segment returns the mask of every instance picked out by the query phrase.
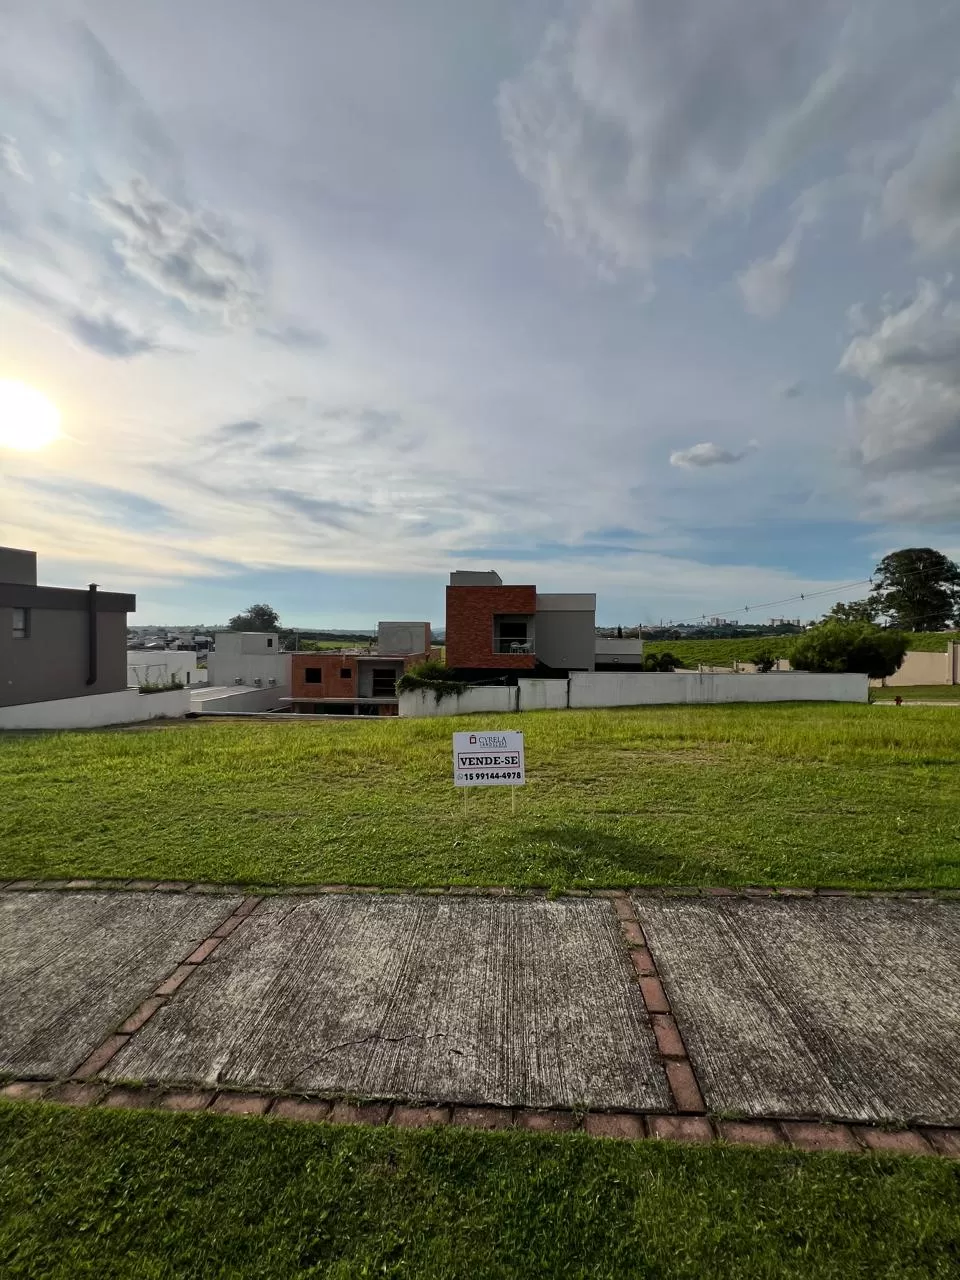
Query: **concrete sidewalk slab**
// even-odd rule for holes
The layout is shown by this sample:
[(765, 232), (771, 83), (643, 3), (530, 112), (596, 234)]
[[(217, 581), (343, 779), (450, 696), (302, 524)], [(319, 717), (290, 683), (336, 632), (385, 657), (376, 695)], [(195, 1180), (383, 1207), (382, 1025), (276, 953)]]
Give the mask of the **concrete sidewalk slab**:
[(59, 1076), (74, 1069), (161, 980), (243, 900), (236, 898), (147, 893), (49, 892), (0, 893), (0, 1072), (25, 1076)]
[(960, 904), (925, 900), (840, 898), (808, 899), (656, 899), (636, 898), (636, 908), (710, 1110), (769, 1116), (816, 1116), (869, 1121), (916, 1121), (948, 1124), (960, 1121)]
[(107, 1073), (113, 1079), (129, 1078), (471, 1104), (670, 1109), (669, 1091), (609, 901), (491, 899), (460, 897), (330, 894), (318, 899), (268, 899), (113, 1060)]

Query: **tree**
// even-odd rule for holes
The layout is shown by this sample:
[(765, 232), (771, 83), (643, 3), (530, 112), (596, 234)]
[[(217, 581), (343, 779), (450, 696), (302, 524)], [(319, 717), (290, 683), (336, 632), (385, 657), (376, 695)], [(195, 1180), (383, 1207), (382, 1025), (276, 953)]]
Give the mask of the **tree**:
[(941, 553), (931, 548), (907, 548), (892, 553), (882, 559), (875, 572), (876, 589), (871, 599), (878, 612), (891, 619), (894, 625), (905, 630), (930, 632), (945, 630), (960, 615), (960, 566)]
[(864, 622), (875, 623), (880, 611), (874, 598), (856, 601), (836, 603), (826, 616), (844, 622)]
[(616, 636), (618, 639), (623, 638), (623, 630), (622, 625), (617, 625)]
[(793, 642), (789, 654), (790, 665), (796, 670), (825, 673), (863, 673), (873, 679), (889, 678), (900, 667), (907, 649), (907, 637), (901, 632), (882, 628), (868, 622), (843, 622), (837, 619), (827, 619), (812, 627)]
[(752, 661), (759, 673), (769, 673), (776, 665), (778, 659), (776, 655), (769, 646), (762, 646), (753, 654)]
[(228, 624), (230, 630), (237, 631), (253, 631), (266, 632), (279, 631), (279, 615), (270, 605), (260, 603), (249, 606), (245, 611), (231, 618)]

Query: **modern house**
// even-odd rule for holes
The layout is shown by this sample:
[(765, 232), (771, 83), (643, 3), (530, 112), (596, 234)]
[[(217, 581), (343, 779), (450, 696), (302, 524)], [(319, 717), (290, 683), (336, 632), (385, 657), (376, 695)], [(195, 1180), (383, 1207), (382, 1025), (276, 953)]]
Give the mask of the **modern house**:
[(233, 714), (276, 710), (290, 690), (292, 654), (281, 652), (280, 640), (277, 632), (242, 632), (222, 631), (215, 634), (213, 647), (207, 655), (206, 686), (192, 687), (191, 711), (202, 714)]
[(281, 700), (292, 712), (314, 714), (394, 716), (398, 714), (397, 680), (404, 671), (426, 660), (431, 655), (431, 628), (428, 622), (379, 622), (376, 646), (373, 650), (345, 649), (291, 654), (291, 695)]
[(446, 665), (464, 679), (482, 682), (504, 677), (511, 682), (524, 675), (564, 677), (574, 671), (641, 670), (643, 653), (641, 640), (596, 638), (596, 594), (542, 593), (533, 585), (505, 585), (497, 572), (454, 571), (446, 591)]
[(37, 553), (26, 550), (0, 547), (0, 708), (120, 692), (127, 690), (127, 614), (137, 607), (134, 595), (103, 592), (94, 584), (82, 590), (37, 585)]

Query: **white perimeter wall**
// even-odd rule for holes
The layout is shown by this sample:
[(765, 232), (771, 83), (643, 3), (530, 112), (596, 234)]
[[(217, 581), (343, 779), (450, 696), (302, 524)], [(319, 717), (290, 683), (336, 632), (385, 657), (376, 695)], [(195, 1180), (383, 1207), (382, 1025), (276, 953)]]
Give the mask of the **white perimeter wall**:
[(829, 675), (799, 672), (771, 674), (658, 673), (600, 673), (571, 675), (569, 683), (569, 707), (580, 708), (665, 704), (708, 704), (740, 702), (823, 701), (868, 702), (868, 680), (866, 675)]
[[(417, 690), (401, 693), (399, 697), (399, 716), (404, 717), (426, 717), (451, 716), (484, 712), (513, 712), (517, 710), (518, 692), (517, 687), (487, 686), (468, 688), (463, 694), (445, 697), (438, 703), (432, 690)], [(556, 682), (565, 685), (564, 681)]]
[(128, 723), (136, 723), (160, 717), (179, 718), (189, 710), (189, 691), (184, 689), (147, 694), (132, 690), (0, 708), (0, 730), (25, 730), (42, 729), (57, 730), (100, 727)]
[(129, 687), (136, 687), (145, 683), (162, 683), (174, 677), (186, 684), (192, 685), (198, 683), (197, 654), (193, 651), (167, 650), (127, 650), (127, 682)]
[(471, 688), (458, 697), (445, 697), (437, 704), (433, 692), (421, 690), (400, 695), (400, 716), (431, 717), (490, 712), (676, 704), (698, 705), (743, 702), (827, 701), (867, 703), (869, 696), (866, 675), (825, 675), (799, 672), (755, 674), (667, 673), (580, 673), (564, 679), (520, 679), (516, 689), (497, 686)]
[[(239, 677), (244, 685), (253, 687), (255, 679), (261, 679), (263, 687), (271, 687), (278, 697), (288, 695), (291, 676), (291, 654), (235, 654), (210, 651), (207, 661), (207, 683), (212, 686), (234, 685)], [(269, 679), (276, 680), (275, 686), (269, 686)]]

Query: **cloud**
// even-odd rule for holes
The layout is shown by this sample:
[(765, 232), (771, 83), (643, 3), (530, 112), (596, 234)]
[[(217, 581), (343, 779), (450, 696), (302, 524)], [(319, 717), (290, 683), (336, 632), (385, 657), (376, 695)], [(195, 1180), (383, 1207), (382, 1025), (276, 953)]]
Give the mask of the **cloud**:
[(932, 254), (960, 249), (960, 92), (959, 86), (951, 99), (925, 121), (911, 157), (890, 175), (885, 183), (876, 220), (884, 228), (903, 227), (921, 252)]
[(231, 442), (258, 439), (266, 433), (266, 428), (263, 423), (257, 420), (249, 419), (225, 424), (217, 428), (210, 434), (210, 438), (216, 441), (226, 441)]
[(0, 169), (15, 178), (29, 183), (33, 181), (32, 177), (26, 168), (23, 157), (15, 140), (8, 135), (0, 134)]
[(349, 529), (351, 518), (364, 514), (364, 508), (331, 500), (318, 499), (287, 488), (272, 488), (265, 491), (268, 499), (296, 515), (304, 517), (308, 522), (340, 529)]
[(670, 454), (669, 462), (672, 466), (686, 468), (705, 468), (720, 465), (730, 465), (745, 459), (747, 450), (735, 453), (709, 442), (704, 442)]
[(117, 317), (104, 313), (93, 315), (76, 312), (66, 320), (71, 333), (83, 344), (103, 355), (113, 358), (126, 359), (145, 352), (159, 349), (158, 344), (134, 330)]
[(160, 293), (178, 301), (191, 312), (213, 316), (226, 326), (248, 323), (263, 303), (264, 285), (251, 247), (241, 245), (238, 235), (226, 220), (206, 210), (185, 207), (167, 198), (138, 175), (119, 188), (93, 197), (91, 204), (107, 225), (117, 233), (111, 244), (127, 270)]
[(551, 25), (534, 60), (498, 95), (501, 128), (517, 168), (537, 189), (550, 224), (572, 247), (616, 265), (647, 269), (657, 258), (686, 254), (708, 226), (722, 215), (743, 210), (818, 147), (831, 143), (872, 87), (864, 66), (876, 41), (865, 37), (869, 16), (878, 6), (869, 0), (853, 10), (835, 0), (813, 0), (799, 7), (790, 0), (767, 0), (760, 16), (754, 3), (711, 0), (585, 0), (568, 20)]
[(868, 385), (870, 390), (851, 404), (858, 460), (870, 475), (880, 476), (906, 472), (942, 473), (944, 467), (960, 473), (960, 303), (947, 299), (940, 287), (927, 280), (919, 280), (914, 296), (901, 308), (887, 308), (873, 321), (873, 327), (853, 338), (844, 353), (838, 369)]
[(318, 331), (307, 326), (291, 323), (274, 328), (268, 327), (262, 327), (257, 330), (260, 335), (282, 346), (297, 350), (306, 350), (319, 349), (327, 345), (327, 338)]
[(769, 318), (779, 313), (789, 298), (792, 287), (792, 274), (796, 263), (799, 246), (799, 236), (791, 233), (771, 258), (755, 260), (736, 278), (745, 308), (752, 314), (762, 318)]

